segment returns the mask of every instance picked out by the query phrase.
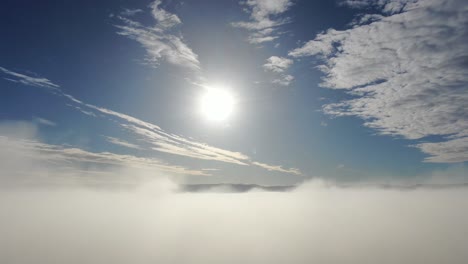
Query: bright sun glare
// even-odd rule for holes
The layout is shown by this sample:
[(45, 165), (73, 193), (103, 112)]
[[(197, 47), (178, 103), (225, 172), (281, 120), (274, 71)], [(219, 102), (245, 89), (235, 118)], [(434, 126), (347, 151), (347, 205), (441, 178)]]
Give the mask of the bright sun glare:
[(208, 89), (201, 99), (201, 109), (204, 116), (208, 119), (214, 121), (222, 121), (228, 118), (232, 112), (234, 107), (234, 98), (230, 93), (225, 90), (221, 89)]

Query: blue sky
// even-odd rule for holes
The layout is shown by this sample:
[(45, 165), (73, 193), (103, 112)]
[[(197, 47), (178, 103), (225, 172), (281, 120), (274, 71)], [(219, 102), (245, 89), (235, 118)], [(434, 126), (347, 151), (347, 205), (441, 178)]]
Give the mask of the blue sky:
[[(418, 180), (430, 178), (442, 171), (449, 171), (457, 177), (465, 175), (468, 158), (468, 80), (466, 76), (468, 52), (467, 9), (463, 1), (309, 1), (275, 0), (221, 1), (158, 1), (40, 1), (7, 1), (0, 11), (0, 113), (2, 144), (19, 146), (39, 154), (41, 162), (54, 162), (91, 170), (109, 166), (128, 166), (158, 170), (188, 182), (236, 182), (266, 184), (289, 184), (316, 177), (340, 181), (373, 181)], [(235, 99), (234, 110), (228, 118), (213, 123), (200, 113), (200, 99), (207, 89), (220, 87), (227, 90)]]

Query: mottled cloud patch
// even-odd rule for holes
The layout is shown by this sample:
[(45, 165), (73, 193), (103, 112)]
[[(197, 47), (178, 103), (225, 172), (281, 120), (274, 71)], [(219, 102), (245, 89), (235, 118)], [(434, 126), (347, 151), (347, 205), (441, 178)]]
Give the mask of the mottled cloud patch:
[(281, 57), (275, 56), (271, 56), (263, 66), (265, 70), (265, 71), (269, 71), (274, 73), (278, 76), (274, 77), (276, 78), (271, 82), (282, 86), (289, 86), (295, 78), (291, 75), (284, 72), (293, 64), (293, 60), (288, 58)]
[(428, 162), (441, 163), (452, 163), (463, 162), (468, 161), (468, 137), (462, 137), (440, 142), (436, 142), (430, 143), (428, 142), (415, 145), (417, 147), (421, 149), (425, 153), (429, 155), (424, 161)]
[(468, 147), (468, 74), (468, 45), (468, 10), (465, 0), (423, 0), (401, 1), (345, 1), (344, 4), (367, 11), (375, 9), (381, 13), (360, 15), (363, 19), (355, 21), (351, 29), (343, 30), (330, 29), (321, 33), (301, 47), (290, 51), (289, 55), (296, 58), (308, 56), (319, 56), (324, 62), (317, 67), (325, 74), (321, 86), (333, 89), (341, 89), (352, 95), (353, 99), (325, 105), (324, 112), (336, 116), (357, 116), (365, 120), (365, 126), (373, 128), (382, 134), (417, 140), (434, 135), (443, 136), (438, 142), (426, 142), (414, 145), (430, 156), (424, 161), (446, 163), (468, 161), (467, 151)]
[(265, 70), (272, 71), (272, 72), (281, 73), (288, 69), (293, 63), (293, 60), (287, 58), (275, 56), (271, 56), (263, 66)]
[(418, 0), (377, 0), (379, 1), (371, 0), (345, 0), (340, 2), (341, 5), (347, 6), (353, 8), (359, 9), (366, 8), (379, 8), (382, 13), (387, 14), (392, 14), (404, 12), (407, 6), (418, 2)]
[(281, 16), (293, 5), (292, 0), (248, 0), (239, 2), (245, 6), (245, 11), (250, 14), (250, 21), (245, 21), (232, 23), (231, 25), (235, 27), (247, 29), (250, 33), (248, 41), (253, 44), (259, 44), (272, 41), (278, 38), (279, 36), (277, 32), (278, 27), (287, 23), (290, 22), (290, 18)]
[(284, 86), (289, 86), (294, 80), (294, 76), (287, 74), (281, 74), (280, 76), (272, 81), (275, 85), (276, 84)]

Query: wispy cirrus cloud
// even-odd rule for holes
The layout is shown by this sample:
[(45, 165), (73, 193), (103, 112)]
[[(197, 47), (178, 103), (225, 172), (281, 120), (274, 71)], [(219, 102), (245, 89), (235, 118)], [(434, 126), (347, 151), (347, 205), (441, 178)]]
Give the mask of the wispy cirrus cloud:
[(286, 24), (291, 20), (287, 17), (281, 17), (281, 15), (287, 11), (294, 3), (290, 0), (248, 0), (239, 2), (246, 6), (245, 11), (250, 14), (250, 21), (246, 22), (247, 21), (235, 22), (230, 25), (235, 27), (247, 29), (251, 33), (247, 41), (253, 44), (260, 44), (266, 42), (271, 42), (279, 37), (276, 32), (279, 26)]
[(175, 135), (164, 132), (162, 129), (150, 129), (143, 127), (128, 124), (123, 126), (125, 127), (139, 136), (145, 139), (146, 142), (152, 145), (151, 149), (158, 151), (181, 156), (205, 160), (218, 161), (240, 165), (248, 165), (249, 157), (241, 153), (222, 149), (191, 140)]
[(380, 10), (380, 14), (366, 14), (356, 21), (351, 29), (343, 30), (331, 30), (318, 34), (315, 38), (289, 53), (291, 57), (320, 56), (324, 63), (318, 67), (325, 75), (322, 86), (334, 89), (343, 89), (355, 98), (325, 105), (323, 109), (328, 114), (338, 116), (348, 115), (357, 116), (365, 120), (365, 126), (373, 128), (386, 135), (399, 136), (409, 139), (421, 139), (433, 135), (442, 135), (443, 139), (437, 142), (426, 142), (414, 145), (429, 155), (426, 162), (457, 162), (468, 161), (468, 92), (468, 66), (467, 62), (468, 54), (468, 9), (465, 1), (459, 0), (365, 1), (347, 1), (343, 3), (355, 8), (371, 7)]
[(197, 71), (200, 67), (200, 63), (198, 59), (198, 55), (185, 43), (181, 34), (173, 34), (173, 28), (182, 23), (179, 17), (161, 8), (162, 1), (156, 0), (150, 6), (152, 15), (156, 22), (155, 26), (146, 26), (141, 23), (131, 19), (124, 13), (117, 17), (123, 24), (115, 25), (119, 30), (117, 34), (125, 36), (138, 42), (144, 47), (147, 53), (146, 62), (154, 66), (159, 65), (161, 61), (166, 61), (172, 64), (187, 67)]
[(144, 140), (146, 144), (150, 144), (150, 149), (157, 151), (189, 158), (222, 162), (245, 166), (254, 165), (270, 171), (280, 172), (297, 175), (302, 175), (299, 169), (293, 168), (286, 168), (276, 165), (271, 165), (254, 161), (252, 158), (240, 152), (232, 151), (212, 146), (205, 143), (187, 139), (178, 135), (172, 134), (165, 131), (158, 126), (131, 116), (113, 111), (105, 108), (99, 107), (89, 104), (84, 105), (103, 114), (117, 117), (122, 120), (118, 123), (124, 128), (131, 132), (139, 138)]
[(104, 114), (120, 118), (119, 125), (131, 132), (139, 138), (144, 140), (146, 144), (150, 144), (152, 150), (180, 156), (188, 158), (191, 158), (229, 163), (246, 166), (251, 165), (258, 166), (271, 171), (283, 172), (297, 175), (301, 175), (300, 170), (293, 168), (289, 169), (285, 169), (279, 166), (274, 165), (262, 164), (254, 161), (248, 156), (239, 152), (227, 150), (212, 146), (205, 143), (192, 140), (173, 134), (167, 132), (158, 126), (131, 116), (93, 105), (84, 103), (79, 100), (74, 99), (87, 107)]
[(181, 24), (182, 22), (178, 16), (167, 11), (161, 8), (162, 0), (155, 0), (150, 6), (152, 10), (152, 14), (155, 19), (156, 19), (158, 28), (159, 27), (166, 28), (170, 28), (177, 25)]
[(133, 16), (139, 13), (141, 13), (144, 11), (141, 9), (134, 9), (124, 8), (122, 12), (121, 13), (122, 16), (128, 17)]
[[(156, 125), (131, 116), (108, 109), (85, 103), (66, 93), (65, 97), (78, 104), (92, 111), (96, 111), (102, 114), (119, 118), (118, 124), (150, 145), (152, 150), (180, 156), (190, 158), (215, 161), (229, 163), (246, 166), (252, 165), (260, 167), (268, 170), (298, 175), (302, 175), (299, 169), (293, 168), (283, 168), (277, 165), (272, 165), (261, 163), (254, 161), (248, 156), (242, 153), (223, 149), (212, 146), (205, 143), (187, 139), (178, 135), (172, 134), (165, 131), (160, 127)], [(98, 116), (95, 112), (94, 116)]]
[(141, 149), (141, 147), (137, 145), (126, 141), (118, 138), (107, 136), (103, 137), (110, 143), (121, 146), (134, 149)]
[[(108, 152), (92, 152), (74, 147), (68, 147), (43, 143), (33, 139), (20, 139), (12, 137), (0, 136), (0, 144), (2, 151), (8, 151), (12, 153), (18, 153), (22, 158), (27, 157), (29, 163), (40, 162), (40, 164), (55, 164), (56, 168), (60, 167), (67, 168), (79, 167), (85, 164), (95, 164), (133, 168), (140, 169), (153, 169), (164, 172), (186, 175), (193, 175), (204, 176), (211, 175), (206, 172), (201, 170), (193, 170), (181, 166), (170, 164), (161, 160), (153, 158), (119, 154)], [(15, 173), (19, 170), (15, 169)]]
[[(87, 115), (95, 118), (110, 117), (118, 118), (117, 123), (122, 127), (149, 145), (148, 149), (155, 151), (176, 155), (183, 157), (205, 160), (222, 162), (246, 166), (252, 165), (267, 168), (252, 160), (249, 156), (239, 152), (227, 150), (209, 145), (205, 143), (188, 139), (184, 137), (166, 132), (159, 126), (125, 114), (84, 102), (69, 94), (64, 93), (61, 89), (57, 88), (54, 93), (68, 99), (70, 106)], [(105, 137), (111, 143), (132, 148), (139, 148), (140, 146), (112, 137)], [(274, 165), (261, 164), (269, 166), (268, 171), (287, 172), (287, 169)], [(291, 169), (292, 174), (298, 175), (299, 170), (295, 169)]]
[(4, 78), (4, 79), (12, 82), (19, 83), (26, 85), (45, 88), (52, 89), (56, 89), (60, 87), (60, 86), (54, 83), (48, 79), (43, 77), (37, 76), (32, 76), (21, 73), (20, 73), (6, 69), (7, 68), (0, 67), (0, 72), (4, 72), (2, 73), (7, 76), (2, 78)]
[(117, 117), (119, 119), (118, 124), (122, 127), (140, 138), (151, 145), (151, 149), (158, 151), (186, 157), (207, 160), (219, 161), (241, 165), (247, 165), (246, 161), (248, 161), (249, 157), (238, 152), (234, 152), (210, 146), (206, 144), (187, 139), (180, 136), (168, 133), (158, 126), (131, 116), (108, 109), (85, 103), (77, 99), (70, 95), (66, 95), (67, 98), (80, 105), (94, 112), (97, 117), (96, 111), (107, 116)]
[(34, 122), (38, 122), (37, 123), (42, 125), (54, 127), (58, 124), (50, 120), (44, 118), (36, 117), (35, 119), (34, 117)]

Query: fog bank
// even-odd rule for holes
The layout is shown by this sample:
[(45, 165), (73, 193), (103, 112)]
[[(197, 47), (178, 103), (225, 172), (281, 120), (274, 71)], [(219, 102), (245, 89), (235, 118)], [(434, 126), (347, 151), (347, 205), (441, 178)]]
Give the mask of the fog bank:
[(171, 182), (162, 179), (131, 190), (119, 191), (88, 189), (82, 187), (50, 190), (39, 188), (0, 192), (0, 263), (7, 263), (172, 263), (390, 263), (466, 263), (468, 258), (466, 229), (468, 231), (468, 192), (465, 188), (432, 190), (420, 189), (410, 191), (386, 190), (375, 188), (340, 188), (326, 185), (318, 181), (309, 182), (290, 192), (206, 193), (176, 193)]

